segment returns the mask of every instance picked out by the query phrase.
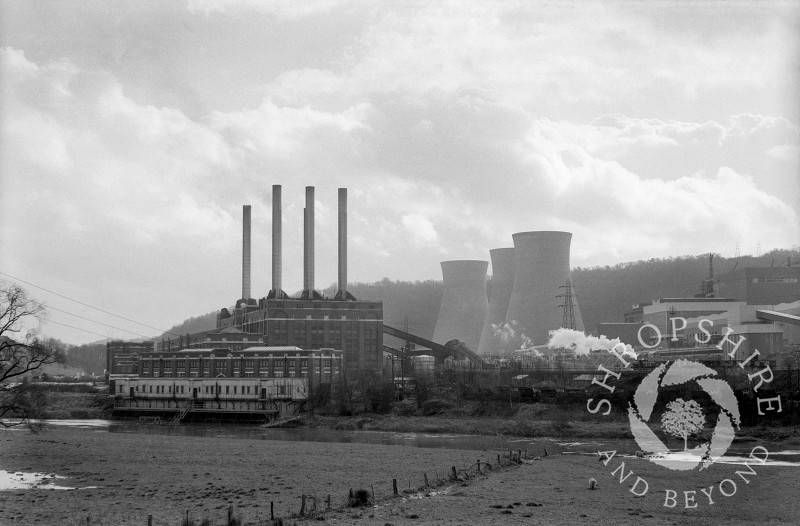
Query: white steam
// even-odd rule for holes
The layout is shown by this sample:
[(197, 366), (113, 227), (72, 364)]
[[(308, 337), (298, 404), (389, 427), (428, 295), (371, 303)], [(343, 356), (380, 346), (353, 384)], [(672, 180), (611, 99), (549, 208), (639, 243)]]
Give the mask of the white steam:
[(605, 350), (610, 351), (616, 347), (617, 352), (622, 356), (627, 356), (633, 359), (637, 359), (637, 355), (630, 344), (622, 344), (619, 338), (609, 339), (603, 335), (599, 337), (588, 335), (580, 331), (564, 328), (559, 328), (552, 335), (546, 346), (552, 349), (561, 348), (572, 349), (576, 355), (585, 355), (594, 350)]
[(516, 320), (509, 323), (505, 323), (491, 324), (494, 340), (498, 343), (500, 348), (507, 350), (526, 349), (532, 347), (532, 340), (519, 330), (518, 330)]

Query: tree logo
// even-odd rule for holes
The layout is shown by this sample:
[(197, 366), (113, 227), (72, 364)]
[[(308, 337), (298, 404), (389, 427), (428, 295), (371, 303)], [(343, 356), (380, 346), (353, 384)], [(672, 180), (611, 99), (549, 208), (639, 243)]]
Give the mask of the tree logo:
[[(732, 389), (727, 382), (718, 378), (715, 371), (700, 363), (687, 360), (678, 360), (672, 363), (664, 363), (647, 375), (639, 385), (634, 395), (633, 404), (629, 404), (628, 413), (632, 432), (640, 448), (646, 453), (650, 461), (673, 470), (686, 471), (701, 465), (701, 469), (707, 468), (722, 456), (730, 446), (735, 435), (734, 424), (739, 428), (740, 420), (738, 404)], [(683, 439), (683, 450), (671, 450), (650, 427), (649, 421), (657, 422), (656, 413), (660, 413), (661, 429), (669, 435)], [(709, 439), (704, 439), (707, 421), (714, 421), (716, 416), (716, 421)], [(682, 395), (665, 404), (662, 402), (677, 392)], [(698, 437), (692, 442), (700, 442), (695, 447), (689, 448), (689, 439), (693, 436)], [(682, 396), (693, 397), (687, 401)]]

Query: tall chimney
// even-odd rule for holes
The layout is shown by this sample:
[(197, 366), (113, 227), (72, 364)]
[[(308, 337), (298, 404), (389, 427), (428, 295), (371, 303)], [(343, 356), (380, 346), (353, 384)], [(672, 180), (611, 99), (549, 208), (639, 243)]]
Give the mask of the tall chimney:
[(304, 297), (313, 298), (314, 284), (314, 186), (306, 186), (306, 203), (304, 213)]
[(242, 299), (248, 299), (251, 297), (251, 205), (243, 205), (243, 234), (242, 257)]
[(341, 300), (347, 300), (347, 188), (339, 188), (338, 191), (338, 291), (337, 296), (341, 296)]
[(272, 290), (273, 296), (279, 296), (282, 289), (282, 218), (281, 185), (273, 185), (272, 188)]

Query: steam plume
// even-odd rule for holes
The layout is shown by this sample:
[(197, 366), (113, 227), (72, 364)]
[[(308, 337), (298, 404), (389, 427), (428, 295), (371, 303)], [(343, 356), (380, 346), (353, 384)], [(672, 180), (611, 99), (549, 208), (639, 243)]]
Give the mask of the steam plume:
[[(552, 335), (547, 344), (550, 349), (563, 348), (572, 349), (576, 355), (585, 355), (594, 350), (605, 350), (610, 351), (621, 343), (619, 338), (609, 339), (603, 335), (599, 337), (587, 335), (581, 331), (563, 328), (558, 328)], [(617, 348), (621, 355), (630, 357), (635, 360), (637, 356), (631, 345), (624, 344), (624, 351), (619, 346)]]

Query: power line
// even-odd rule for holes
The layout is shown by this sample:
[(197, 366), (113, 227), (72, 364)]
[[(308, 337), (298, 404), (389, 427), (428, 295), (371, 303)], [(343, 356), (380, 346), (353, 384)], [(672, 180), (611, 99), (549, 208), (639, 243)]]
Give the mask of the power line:
[(84, 329), (53, 320), (43, 317), (38, 316), (34, 316), (41, 322), (42, 321), (49, 323), (55, 323), (67, 327), (100, 336), (104, 338), (108, 338), (108, 335), (98, 333), (90, 330)]
[(133, 323), (158, 331), (165, 334), (171, 334), (175, 336), (179, 336), (178, 334), (160, 329), (125, 317), (99, 308), (74, 299), (21, 279), (0, 271), (0, 274), (15, 280), (57, 296), (104, 313), (124, 320)]
[(81, 319), (107, 327), (117, 330), (125, 332), (146, 338), (152, 338), (146, 335), (111, 325), (78, 315), (52, 306), (46, 305), (46, 309), (50, 309), (58, 311)]

